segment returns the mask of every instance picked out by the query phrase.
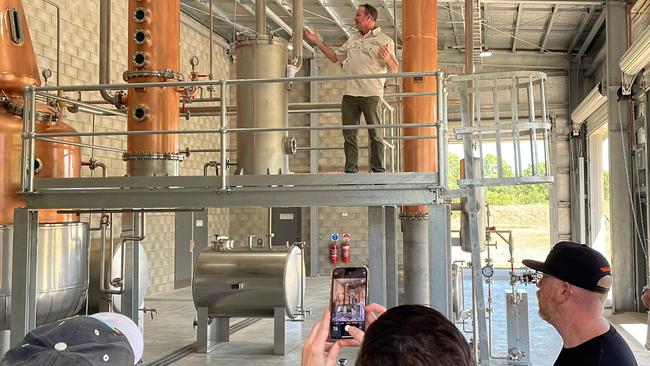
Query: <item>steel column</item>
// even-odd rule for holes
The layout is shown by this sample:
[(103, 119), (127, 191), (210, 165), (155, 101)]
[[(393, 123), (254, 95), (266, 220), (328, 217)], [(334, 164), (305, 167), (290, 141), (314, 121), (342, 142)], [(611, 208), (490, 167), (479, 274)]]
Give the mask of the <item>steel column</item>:
[(433, 204), (429, 206), (429, 264), (429, 287), (430, 305), (439, 311), (449, 319), (453, 321), (453, 312), (451, 280), (451, 267), (452, 263), (451, 252), (451, 239), (450, 206), (442, 204)]
[(36, 327), (36, 286), (38, 227), (38, 211), (17, 207), (14, 211), (14, 222), (13, 243), (11, 308), (12, 310), (10, 324), (11, 331), (10, 342), (12, 346), (19, 344), (27, 333)]
[[(310, 267), (309, 276), (318, 276), (320, 273), (319, 257), (320, 259), (320, 231), (319, 206), (313, 206), (309, 208), (310, 220)], [(315, 149), (309, 151), (310, 167), (310, 174), (318, 174), (320, 151)], [(319, 82), (309, 82), (310, 92), (310, 103), (317, 103), (319, 100)], [(318, 76), (318, 66), (316, 60), (313, 58), (309, 60), (309, 76)], [(309, 146), (319, 146), (319, 142), (318, 138), (319, 134), (317, 130), (311, 130), (310, 135)], [(311, 112), (310, 117), (310, 127), (319, 127), (319, 115)]]
[(629, 103), (625, 101), (618, 102), (617, 93), (621, 86), (621, 73), (618, 62), (626, 50), (627, 41), (625, 32), (621, 32), (627, 22), (626, 1), (609, 0), (605, 5), (606, 19), (607, 74), (609, 153), (611, 232), (611, 238), (615, 238), (612, 244), (612, 265), (615, 272), (613, 288), (613, 312), (634, 311), (637, 291), (634, 287), (635, 279), (635, 271), (634, 267), (635, 259), (634, 243), (633, 208), (630, 199), (627, 177), (631, 176), (630, 136), (628, 112)]
[[(140, 306), (139, 299), (139, 257), (140, 253), (139, 248), (139, 241), (127, 240), (121, 244), (126, 246), (124, 253), (125, 258), (121, 259), (125, 267), (125, 278), (121, 278), (124, 284), (124, 291), (121, 296), (121, 301), (120, 312), (124, 315), (132, 319), (142, 330), (144, 325), (144, 319), (140, 316), (139, 307)], [(142, 218), (143, 213), (124, 213), (122, 216), (122, 239), (128, 238), (130, 239), (140, 237), (143, 235), (144, 230)]]
[(380, 206), (372, 206), (368, 208), (368, 251), (373, 254), (368, 257), (369, 276), (368, 281), (369, 285), (368, 298), (371, 303), (377, 303), (386, 306), (386, 239), (385, 216), (384, 207)]
[[(483, 284), (483, 277), (481, 271), (482, 263), (481, 259), (479, 234), (481, 234), (477, 212), (477, 187), (472, 185), (468, 185), (467, 190), (467, 202), (470, 228), (469, 233), (469, 238), (471, 246), (472, 276), (472, 286), (475, 302), (476, 318), (473, 320), (478, 323), (478, 340), (474, 339), (478, 344), (479, 354), (476, 361), (483, 366), (490, 366), (490, 360), (488, 346), (488, 339)], [(461, 101), (461, 113), (464, 127), (471, 127), (473, 122), (470, 116), (470, 110), (473, 106), (470, 102), (467, 84), (461, 83), (459, 86), (459, 94)], [(466, 135), (463, 140), (465, 161), (465, 170), (468, 178), (472, 179), (475, 175), (472, 140), (471, 135)]]
[(389, 308), (399, 305), (399, 294), (398, 271), (399, 269), (397, 241), (397, 206), (385, 206), (386, 261), (386, 307)]

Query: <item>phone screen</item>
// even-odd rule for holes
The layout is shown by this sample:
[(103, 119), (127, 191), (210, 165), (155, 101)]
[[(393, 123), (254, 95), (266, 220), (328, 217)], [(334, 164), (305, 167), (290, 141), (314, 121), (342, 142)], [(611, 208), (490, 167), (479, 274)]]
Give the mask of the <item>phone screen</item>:
[(331, 310), (330, 331), (330, 335), (331, 339), (352, 338), (345, 329), (345, 325), (351, 325), (364, 330), (365, 322), (365, 312), (367, 288), (367, 268), (363, 267), (349, 267), (345, 268), (335, 268), (332, 275), (331, 301), (330, 306)]

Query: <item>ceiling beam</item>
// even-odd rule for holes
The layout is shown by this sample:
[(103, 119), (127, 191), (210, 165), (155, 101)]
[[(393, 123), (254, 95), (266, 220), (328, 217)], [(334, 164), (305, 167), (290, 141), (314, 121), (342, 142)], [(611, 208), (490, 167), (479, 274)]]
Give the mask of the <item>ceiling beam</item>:
[(513, 31), (512, 40), (512, 53), (516, 52), (516, 44), (518, 39), (517, 38), (521, 21), (523, 10), (523, 4), (518, 4), (517, 7), (516, 17)]
[(578, 58), (582, 57), (593, 40), (600, 30), (605, 21), (606, 12), (602, 11), (600, 15), (597, 19), (578, 52), (577, 56)]
[(556, 18), (559, 5), (555, 4), (552, 7), (551, 14), (547, 22), (541, 39), (539, 52), (544, 54), (545, 50), (545, 47), (554, 22)]
[(319, 4), (331, 18), (330, 20), (340, 27), (340, 29), (349, 37), (351, 34), (349, 28), (345, 26), (341, 18), (336, 14), (327, 6), (324, 4), (323, 0), (316, 0)]
[(578, 27), (568, 47), (567, 54), (571, 54), (577, 43), (579, 39), (582, 35), (591, 16), (594, 12), (596, 6), (592, 6), (587, 9), (586, 13), (582, 14)]
[[(392, 23), (393, 27), (397, 30), (397, 36), (401, 43), (403, 43), (401, 27), (398, 25), (397, 20), (392, 10), (385, 0), (381, 0), (381, 6), (383, 6), (386, 11), (388, 16), (388, 20)], [(397, 42), (397, 39), (393, 41)]]
[[(527, 4), (548, 5), (550, 1), (546, 0), (481, 0), (481, 3), (498, 4)], [(601, 5), (605, 4), (605, 0), (553, 0), (552, 3), (562, 5), (584, 6)], [(464, 0), (438, 0), (438, 3), (464, 3)]]
[(453, 8), (454, 5), (450, 4), (447, 9), (448, 9), (452, 27), (455, 44), (456, 47), (461, 47), (461, 42), (460, 44), (459, 39), (458, 32), (456, 26), (457, 22), (461, 22), (463, 20), (461, 19), (456, 18), (456, 12)]

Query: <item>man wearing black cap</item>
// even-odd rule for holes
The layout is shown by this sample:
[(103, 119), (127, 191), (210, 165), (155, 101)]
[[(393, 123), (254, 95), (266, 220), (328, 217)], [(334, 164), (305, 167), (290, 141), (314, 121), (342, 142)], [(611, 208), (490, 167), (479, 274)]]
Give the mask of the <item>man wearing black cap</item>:
[(638, 366), (633, 353), (620, 335), (603, 316), (604, 305), (613, 281), (609, 263), (601, 254), (585, 245), (568, 242), (560, 242), (554, 246), (544, 262), (525, 259), (523, 264), (542, 273), (543, 277), (539, 278), (537, 295), (539, 303), (539, 315), (559, 332), (563, 340), (563, 348), (554, 365), (559, 366), (567, 365)]

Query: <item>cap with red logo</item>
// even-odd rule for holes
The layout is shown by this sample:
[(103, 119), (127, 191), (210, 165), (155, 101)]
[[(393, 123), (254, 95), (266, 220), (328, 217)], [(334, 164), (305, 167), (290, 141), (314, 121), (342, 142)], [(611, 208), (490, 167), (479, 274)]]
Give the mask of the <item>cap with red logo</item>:
[(552, 276), (584, 289), (600, 293), (606, 293), (610, 290), (612, 283), (612, 277), (610, 265), (607, 260), (602, 254), (586, 245), (564, 241), (556, 244), (552, 249), (544, 262), (527, 259), (522, 261), (525, 266)]

